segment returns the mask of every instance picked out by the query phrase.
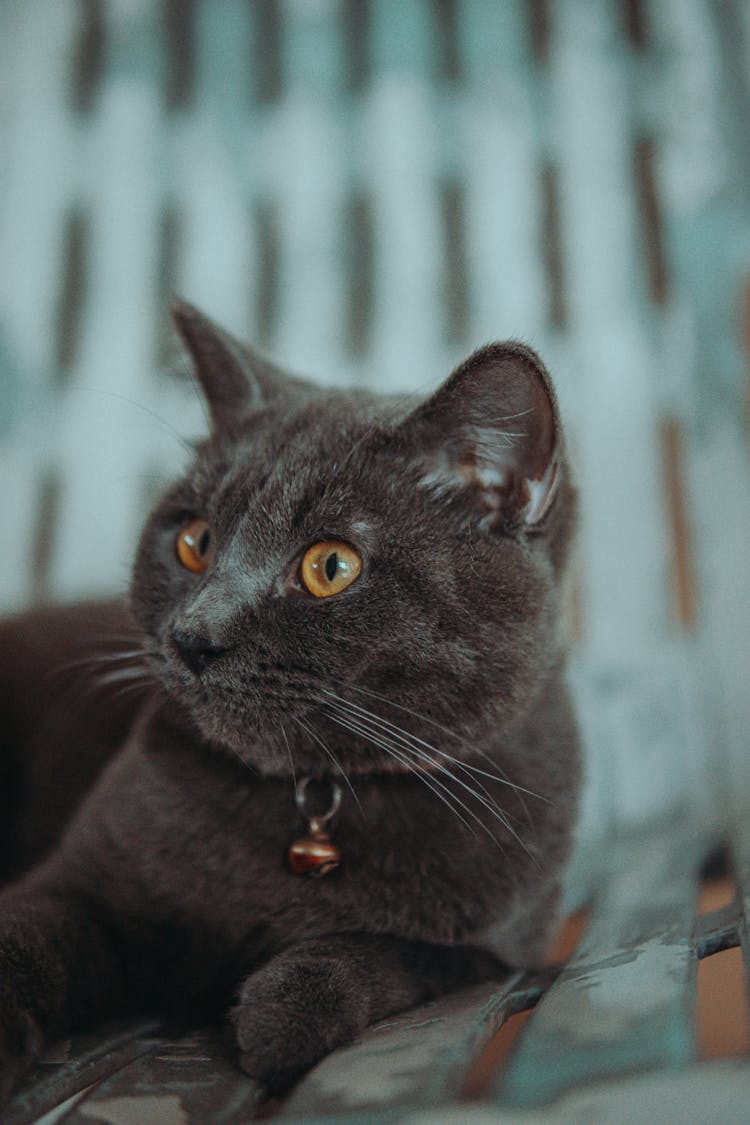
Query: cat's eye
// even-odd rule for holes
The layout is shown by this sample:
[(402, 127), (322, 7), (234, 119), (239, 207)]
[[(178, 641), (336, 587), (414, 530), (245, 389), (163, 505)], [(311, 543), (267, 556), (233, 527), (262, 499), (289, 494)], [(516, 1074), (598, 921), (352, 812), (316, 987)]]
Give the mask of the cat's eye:
[(302, 560), (300, 574), (302, 583), (309, 593), (319, 598), (329, 597), (340, 592), (348, 587), (356, 580), (362, 569), (362, 558), (351, 546), (343, 542), (334, 540), (317, 542), (307, 550)]
[(193, 573), (201, 573), (207, 569), (213, 559), (215, 551), (213, 536), (209, 525), (203, 518), (194, 518), (180, 530), (176, 540), (176, 547), (177, 555), (181, 564)]

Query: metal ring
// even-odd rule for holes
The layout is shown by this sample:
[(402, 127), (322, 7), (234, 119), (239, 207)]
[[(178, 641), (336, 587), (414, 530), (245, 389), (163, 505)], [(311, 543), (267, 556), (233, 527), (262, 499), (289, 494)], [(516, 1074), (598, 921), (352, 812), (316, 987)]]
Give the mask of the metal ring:
[(295, 799), (297, 807), (304, 817), (309, 820), (314, 816), (320, 823), (327, 823), (336, 813), (341, 803), (342, 791), (339, 785), (334, 780), (326, 779), (331, 789), (331, 804), (326, 812), (319, 814), (310, 814), (305, 808), (305, 796), (310, 782), (323, 780), (308, 775), (300, 780), (295, 791)]

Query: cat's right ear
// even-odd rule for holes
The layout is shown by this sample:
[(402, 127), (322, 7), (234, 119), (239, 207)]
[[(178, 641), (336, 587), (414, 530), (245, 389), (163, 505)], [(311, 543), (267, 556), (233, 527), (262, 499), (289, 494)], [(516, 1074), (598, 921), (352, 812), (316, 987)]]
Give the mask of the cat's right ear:
[(516, 342), (490, 344), (471, 355), (428, 400), (401, 425), (402, 438), (406, 438), (423, 470), (422, 483), (440, 495), (460, 491), (483, 528), (529, 528), (540, 525), (554, 502), (560, 479), (561, 429), (555, 393), (543, 363), (532, 350)]
[(223, 429), (243, 414), (261, 407), (271, 394), (273, 377), (270, 366), (214, 323), (205, 315), (185, 301), (176, 300), (171, 303), (170, 310), (177, 331), (194, 364), (195, 372), (210, 410), (213, 430)]

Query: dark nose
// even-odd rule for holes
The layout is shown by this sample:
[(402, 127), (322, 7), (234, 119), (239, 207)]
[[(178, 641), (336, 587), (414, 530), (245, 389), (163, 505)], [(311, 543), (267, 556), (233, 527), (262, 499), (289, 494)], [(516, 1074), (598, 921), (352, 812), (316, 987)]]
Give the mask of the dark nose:
[(199, 674), (205, 670), (206, 666), (227, 650), (223, 647), (215, 645), (208, 637), (186, 633), (176, 628), (172, 635), (174, 643), (184, 663), (194, 674)]

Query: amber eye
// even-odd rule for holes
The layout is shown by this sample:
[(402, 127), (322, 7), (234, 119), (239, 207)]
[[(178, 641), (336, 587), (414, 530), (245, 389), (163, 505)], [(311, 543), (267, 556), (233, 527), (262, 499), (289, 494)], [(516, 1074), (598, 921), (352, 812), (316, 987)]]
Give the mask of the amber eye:
[(361, 572), (362, 566), (362, 559), (352, 547), (341, 541), (322, 541), (309, 548), (303, 558), (301, 568), (301, 579), (307, 591), (319, 598), (329, 597), (342, 591), (352, 584)]
[(215, 553), (213, 537), (210, 527), (204, 519), (198, 518), (192, 520), (183, 527), (177, 536), (176, 547), (178, 557), (183, 566), (195, 573), (201, 573), (206, 570), (213, 558)]

